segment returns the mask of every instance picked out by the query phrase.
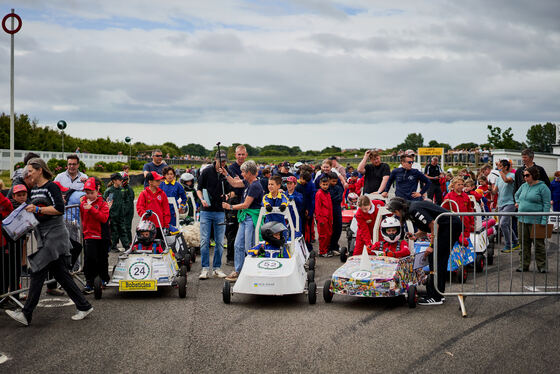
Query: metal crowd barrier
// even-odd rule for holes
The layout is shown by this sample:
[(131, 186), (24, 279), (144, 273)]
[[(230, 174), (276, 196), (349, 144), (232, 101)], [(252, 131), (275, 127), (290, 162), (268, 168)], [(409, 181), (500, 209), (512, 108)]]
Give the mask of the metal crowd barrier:
[[(29, 288), (29, 273), (27, 267), (27, 253), (33, 253), (37, 247), (37, 241), (32, 233), (27, 234), (16, 241), (11, 240), (4, 231), (1, 236), (5, 239), (5, 243), (0, 243), (1, 256), (0, 259), (0, 304), (7, 302), (9, 300), (23, 308), (20, 298), (22, 294), (27, 292)], [(68, 205), (65, 209), (64, 218), (71, 238), (81, 244), (82, 242), (82, 231), (79, 214), (79, 205)], [(76, 261), (76, 271), (72, 272), (75, 278), (83, 284), (83, 282), (76, 274), (83, 266), (83, 256), (79, 253), (73, 253), (73, 256)], [(44, 283), (49, 284), (57, 281), (49, 277)]]
[[(480, 213), (444, 213), (436, 218), (434, 230), (434, 283), (436, 290), (444, 296), (458, 296), (463, 317), (467, 316), (465, 301), (465, 296), (541, 296), (560, 295), (559, 277), (560, 273), (560, 258), (558, 254), (560, 246), (560, 235), (559, 230), (560, 212), (484, 212)], [(502, 221), (504, 217), (547, 217), (547, 224), (527, 223), (528, 227), (521, 230), (513, 230), (513, 219), (509, 219), (509, 227), (502, 227), (498, 221), (495, 227), (495, 233), (486, 243), (483, 235), (471, 235), (471, 242), (474, 248), (478, 246), (486, 246), (486, 251), (479, 255), (475, 255), (475, 261), (472, 265), (466, 262), (459, 266), (458, 274), (470, 275), (466, 280), (464, 276), (454, 277), (452, 271), (445, 274), (437, 274), (438, 258), (438, 238), (439, 224), (454, 216), (459, 218), (466, 216), (480, 217), (485, 221), (491, 218)], [(516, 231), (519, 235), (518, 242), (519, 248), (508, 252), (502, 252), (503, 246), (498, 244), (504, 231), (509, 234), (509, 242), (512, 247), (515, 243)], [(447, 277), (445, 292), (441, 292), (438, 288), (437, 284), (438, 277)], [(524, 256), (529, 259), (529, 268), (524, 268), (520, 260)], [(544, 260), (544, 266), (540, 268), (537, 265), (537, 256)], [(534, 253), (537, 246), (544, 248), (539, 254)], [(455, 243), (449, 243), (452, 250)], [(459, 250), (466, 248), (459, 245)], [(469, 254), (466, 249), (464, 255)]]

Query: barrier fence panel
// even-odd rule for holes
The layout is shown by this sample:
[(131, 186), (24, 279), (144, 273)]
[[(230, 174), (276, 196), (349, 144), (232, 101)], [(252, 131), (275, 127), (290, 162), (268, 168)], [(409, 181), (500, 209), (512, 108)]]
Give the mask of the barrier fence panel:
[[(5, 232), (2, 232), (2, 242), (0, 245), (1, 252), (0, 261), (0, 304), (11, 301), (21, 307), (23, 307), (21, 300), (24, 293), (28, 292), (29, 284), (29, 271), (27, 267), (27, 254), (34, 253), (37, 249), (37, 241), (33, 233), (29, 233), (15, 241), (10, 238)], [(65, 208), (64, 216), (73, 246), (71, 253), (71, 265), (76, 267), (70, 269), (77, 280), (83, 283), (81, 279), (76, 276), (77, 272), (82, 269), (83, 256), (81, 256), (82, 244), (82, 232), (79, 213), (79, 205), (70, 205)], [(50, 275), (45, 283), (50, 284), (57, 282)]]
[[(444, 275), (437, 271), (433, 273), (436, 290), (444, 296), (458, 296), (463, 317), (467, 315), (464, 301), (466, 296), (539, 296), (560, 295), (559, 278), (560, 272), (558, 250), (560, 246), (560, 237), (559, 230), (560, 212), (504, 212), (454, 213), (442, 213), (436, 218), (434, 230), (434, 269), (438, 269), (438, 254), (448, 245), (452, 248), (447, 270), (455, 267), (455, 271), (447, 271)], [(475, 230), (464, 236), (470, 243), (448, 243), (444, 244), (438, 241), (444, 236), (441, 230), (449, 230), (449, 239), (451, 235), (453, 216), (462, 220), (461, 229), (465, 232), (464, 217), (473, 217)], [(439, 277), (446, 277), (445, 289), (440, 291), (438, 284)]]

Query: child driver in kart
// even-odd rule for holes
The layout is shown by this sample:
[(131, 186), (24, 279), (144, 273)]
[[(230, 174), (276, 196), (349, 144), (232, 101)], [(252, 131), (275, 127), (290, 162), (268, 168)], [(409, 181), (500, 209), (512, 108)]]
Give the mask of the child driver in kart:
[(372, 245), (368, 246), (368, 254), (375, 255), (374, 251), (379, 251), (383, 253), (382, 255), (389, 257), (401, 258), (411, 255), (408, 246), (406, 239), (399, 242), (401, 235), (402, 229), (400, 221), (393, 216), (384, 218), (381, 224), (381, 232), (382, 240), (379, 241)]
[(137, 238), (135, 243), (132, 248), (132, 252), (143, 251), (151, 251), (151, 253), (158, 254), (163, 253), (163, 248), (160, 240), (156, 240), (156, 227), (154, 223), (147, 220), (142, 220), (138, 225), (136, 229)]
[(285, 238), (287, 235), (287, 228), (283, 223), (275, 221), (271, 221), (262, 225), (261, 232), (262, 237), (266, 242), (258, 244), (248, 251), (249, 255), (256, 257), (288, 258), (291, 257), (287, 247)]

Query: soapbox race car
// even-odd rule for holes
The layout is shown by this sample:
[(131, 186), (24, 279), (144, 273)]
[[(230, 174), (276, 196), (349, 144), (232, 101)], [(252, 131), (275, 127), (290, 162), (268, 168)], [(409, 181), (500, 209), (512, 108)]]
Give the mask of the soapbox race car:
[[(179, 298), (186, 298), (187, 270), (187, 265), (179, 266), (175, 257), (175, 253), (170, 249), (165, 240), (154, 239), (154, 242), (164, 250), (160, 253), (153, 253), (152, 249), (146, 250), (135, 250), (133, 245), (137, 243), (138, 238), (136, 234), (130, 248), (125, 252), (119, 256), (116, 264), (113, 269), (110, 281), (106, 285), (106, 287), (117, 287), (120, 292), (147, 291), (156, 291), (161, 287), (174, 287), (178, 289)], [(94, 295), (95, 299), (101, 299), (103, 290), (102, 280), (96, 276), (94, 283)], [(146, 213), (141, 217), (140, 222), (149, 217), (150, 213)], [(163, 231), (160, 227), (162, 237), (166, 237)], [(159, 223), (159, 218), (153, 211), (152, 214), (156, 217)]]
[[(237, 280), (233, 286), (229, 281), (225, 281), (223, 287), (223, 302), (229, 304), (233, 294), (268, 295), (276, 296), (307, 293), (309, 304), (316, 304), (317, 287), (314, 280), (315, 272), (315, 259), (314, 252), (309, 252), (302, 236), (295, 228), (300, 226), (294, 201), (289, 203), (295, 213), (296, 222), (294, 224), (289, 209), (285, 209), (282, 213), (276, 206), (270, 213), (282, 214), (288, 224), (288, 240), (286, 244), (287, 257), (278, 257), (278, 253), (266, 250), (261, 256), (247, 255)], [(268, 213), (262, 206), (255, 228), (255, 243), (264, 244), (260, 237), (261, 228), (264, 216)], [(307, 262), (308, 271), (304, 268)]]

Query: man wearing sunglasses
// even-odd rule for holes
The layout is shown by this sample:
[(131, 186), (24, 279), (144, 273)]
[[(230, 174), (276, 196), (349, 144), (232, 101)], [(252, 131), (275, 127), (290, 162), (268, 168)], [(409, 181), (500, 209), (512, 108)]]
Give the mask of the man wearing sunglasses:
[(163, 155), (161, 150), (155, 149), (152, 153), (152, 162), (146, 163), (143, 168), (144, 176), (145, 177), (144, 184), (145, 189), (148, 185), (148, 181), (146, 179), (147, 173), (154, 171), (159, 174), (163, 176), (163, 168), (168, 165), (163, 161)]
[[(395, 184), (395, 195), (409, 201), (416, 200), (423, 200), (422, 196), (426, 193), (430, 186), (431, 182), (421, 171), (412, 167), (414, 162), (414, 160), (412, 156), (405, 154), (401, 156), (401, 167), (393, 169), (390, 176), (382, 196), (387, 197), (389, 190), (394, 182)], [(418, 193), (417, 191), (418, 183), (421, 183), (422, 188)]]

